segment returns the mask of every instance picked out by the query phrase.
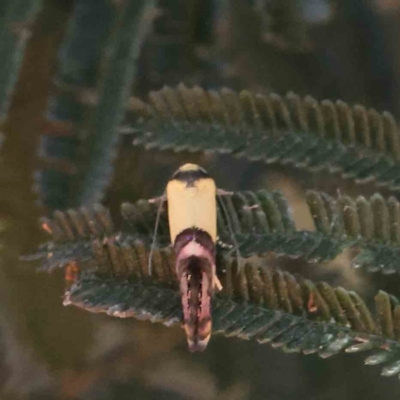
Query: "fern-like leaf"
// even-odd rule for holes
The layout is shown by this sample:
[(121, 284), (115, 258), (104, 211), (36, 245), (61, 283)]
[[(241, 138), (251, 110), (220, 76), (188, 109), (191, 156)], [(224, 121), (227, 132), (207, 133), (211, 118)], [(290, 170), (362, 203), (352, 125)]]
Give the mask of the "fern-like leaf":
[(375, 194), (368, 200), (363, 196), (353, 199), (347, 196), (339, 196), (336, 200), (322, 192), (308, 191), (307, 199), (317, 230), (335, 240), (340, 239), (345, 240), (348, 247), (356, 246), (360, 251), (353, 261), (353, 265), (357, 267), (365, 267), (369, 272), (380, 271), (387, 273), (400, 272), (398, 261), (400, 254), (400, 206), (398, 200), (393, 197), (386, 200), (379, 194)]
[[(257, 192), (238, 192), (220, 199), (225, 204), (218, 204), (217, 210), (219, 238), (223, 245), (218, 247), (218, 253), (228, 257), (235, 257), (236, 252), (228, 225), (228, 217), (233, 228), (241, 256), (248, 258), (254, 255), (262, 257), (272, 253), (296, 258), (300, 257), (312, 261), (334, 259), (342, 250), (347, 241), (337, 238), (333, 238), (320, 232), (297, 231), (286, 200), (281, 193), (262, 190)], [(125, 203), (120, 207), (124, 221), (121, 230), (114, 230), (112, 221), (107, 210), (99, 204), (92, 209), (84, 208), (79, 210), (57, 211), (53, 214), (53, 218), (43, 218), (41, 222), (42, 227), (53, 235), (53, 240), (42, 247), (31, 259), (43, 259), (42, 268), (46, 270), (63, 267), (77, 258), (93, 259), (98, 247), (111, 238), (119, 237), (118, 244), (134, 242), (137, 238), (151, 244), (158, 206), (151, 204), (145, 200), (141, 200), (134, 204)], [(161, 215), (157, 239), (157, 247), (166, 248), (170, 242), (167, 214), (165, 207)]]
[[(213, 313), (214, 332), (246, 339), (254, 339), (261, 343), (271, 342), (274, 347), (279, 347), (288, 352), (318, 353), (323, 357), (328, 357), (344, 349), (349, 352), (377, 349), (381, 350), (367, 358), (366, 364), (385, 364), (383, 375), (392, 375), (400, 373), (400, 306), (397, 299), (381, 291), (375, 298), (376, 312), (372, 312), (357, 294), (341, 288), (334, 289), (325, 283), (317, 283), (297, 277), (285, 272), (271, 270), (264, 258), (248, 258), (238, 274), (236, 261), (224, 247), (217, 254), (218, 274), (224, 290), (216, 296)], [(45, 218), (41, 220), (43, 228), (52, 234), (54, 240), (42, 247), (35, 257), (44, 260), (42, 268), (50, 270), (56, 267), (74, 266), (78, 270), (77, 280), (68, 282), (64, 304), (72, 304), (93, 312), (104, 312), (113, 316), (145, 319), (170, 325), (181, 321), (181, 307), (172, 248), (162, 243), (154, 249), (152, 275), (148, 276), (148, 261), (151, 239), (149, 222), (154, 220), (155, 205), (142, 201), (136, 205), (126, 204), (121, 209), (128, 227), (121, 232), (116, 231), (107, 209), (99, 205), (89, 209), (85, 208), (54, 213), (53, 219)], [(235, 193), (225, 205), (233, 219), (234, 229), (245, 235), (256, 234), (257, 227), (270, 232), (294, 232), (294, 226), (286, 203), (280, 194), (261, 191), (257, 193)], [(340, 235), (335, 223), (329, 224), (329, 218), (321, 218), (320, 232), (327, 229)], [(161, 239), (166, 242), (168, 227), (166, 219), (162, 218), (160, 231)], [(222, 209), (218, 213), (218, 222), (222, 232), (227, 229), (224, 225)], [(344, 220), (343, 226), (349, 227), (360, 226), (351, 218)], [(258, 199), (259, 204), (248, 203), (244, 206), (244, 198)], [(377, 232), (385, 237), (385, 228), (380, 227)], [(250, 247), (249, 256), (255, 248)], [(372, 216), (385, 214), (381, 212)]]
[[(213, 300), (213, 332), (230, 337), (255, 340), (261, 343), (268, 343), (287, 352), (317, 353), (324, 358), (334, 355), (344, 349), (349, 353), (375, 349), (380, 349), (366, 359), (366, 364), (385, 364), (382, 374), (386, 376), (400, 374), (400, 307), (396, 298), (380, 291), (375, 298), (376, 313), (371, 312), (361, 298), (355, 293), (339, 287), (335, 289), (325, 283), (318, 283), (298, 278), (286, 272), (273, 271), (266, 266), (257, 267), (248, 262), (238, 276), (234, 263), (222, 263), (219, 274), (224, 290)], [(128, 260), (129, 268), (120, 269), (120, 260), (115, 264), (110, 260), (100, 265), (96, 274), (82, 271), (79, 279), (65, 293), (64, 305), (74, 305), (92, 312), (103, 312), (116, 317), (133, 317), (154, 322), (161, 322), (169, 326), (178, 323), (182, 317), (179, 291), (174, 272), (172, 252), (168, 248), (155, 253), (155, 269), (152, 277), (147, 276), (148, 245), (137, 239), (129, 250), (120, 245), (115, 246), (114, 258)], [(87, 268), (84, 262), (77, 261), (81, 271)]]
[(202, 151), (228, 153), (254, 161), (289, 163), (312, 170), (326, 168), (333, 172), (341, 171), (343, 177), (352, 179), (357, 183), (374, 180), (379, 184), (388, 186), (393, 190), (398, 190), (400, 186), (400, 145), (398, 125), (388, 111), (381, 114), (373, 109), (368, 110), (359, 104), (352, 107), (341, 101), (334, 103), (328, 100), (319, 102), (308, 96), (303, 99), (292, 93), (282, 97), (276, 94), (261, 95), (243, 91), (239, 94), (227, 89), (216, 91), (205, 91), (197, 86), (191, 90), (180, 84), (177, 89), (166, 88), (149, 94), (150, 103), (146, 104), (138, 100), (132, 100), (130, 117), (133, 143), (147, 148), (168, 149), (176, 151)]
[(78, 204), (89, 204), (101, 199), (105, 186), (109, 181), (112, 169), (111, 163), (115, 155), (118, 138), (117, 126), (121, 123), (124, 113), (124, 106), (129, 98), (131, 85), (136, 75), (136, 65), (139, 52), (151, 24), (154, 13), (155, 0), (136, 0), (122, 3), (123, 8), (114, 34), (111, 40), (109, 59), (100, 83), (99, 94), (99, 102), (89, 124), (89, 139), (88, 148), (90, 148), (91, 156), (86, 166), (86, 170), (83, 177), (81, 193)]
[[(40, 174), (39, 183), (45, 203), (52, 209), (57, 205), (65, 207), (90, 203), (100, 200), (111, 178), (113, 160), (117, 151), (118, 135), (116, 128), (122, 120), (132, 84), (136, 76), (137, 59), (144, 40), (152, 23), (155, 1), (128, 1), (112, 5), (109, 1), (96, 2), (86, 0), (76, 5), (61, 55), (61, 68), (58, 78), (59, 93), (50, 103), (48, 133), (43, 139), (42, 154), (51, 167)], [(86, 54), (82, 54), (82, 39), (90, 50)]]
[(80, 157), (87, 158), (82, 148), (83, 139), (80, 134), (86, 121), (85, 117), (93, 106), (93, 99), (96, 95), (96, 88), (103, 51), (117, 12), (117, 7), (106, 0), (83, 0), (76, 3), (68, 25), (66, 35), (59, 52), (59, 67), (55, 79), (57, 90), (50, 98), (48, 104), (46, 127), (41, 138), (40, 157), (45, 168), (36, 173), (36, 187), (40, 201), (50, 211), (67, 208), (76, 202), (76, 182)]
[[(393, 196), (386, 201), (380, 194), (374, 194), (369, 201), (361, 196), (355, 200), (347, 196), (341, 196), (336, 200), (322, 192), (308, 191), (306, 196), (310, 212), (314, 220), (316, 231), (296, 230), (287, 201), (280, 192), (270, 192), (261, 190), (257, 192), (237, 192), (219, 199), (217, 213), (218, 233), (222, 246), (218, 246), (218, 253), (225, 257), (235, 257), (235, 250), (228, 223), (229, 218), (241, 256), (248, 258), (255, 255), (264, 257), (271, 253), (280, 256), (303, 259), (314, 262), (332, 260), (346, 248), (358, 249), (358, 253), (352, 262), (353, 266), (364, 267), (370, 272), (379, 270), (386, 274), (400, 271), (396, 261), (400, 255), (400, 204)], [(45, 260), (41, 267), (46, 270), (63, 267), (77, 257), (93, 258), (99, 244), (112, 237), (119, 237), (118, 245), (139, 239), (151, 244), (158, 206), (141, 199), (135, 204), (125, 203), (120, 207), (124, 222), (121, 229), (116, 231), (108, 210), (99, 205), (92, 208), (83, 208), (79, 210), (56, 211), (51, 218), (42, 218), (42, 227), (52, 233), (53, 241), (43, 245), (41, 250), (31, 257)], [(161, 214), (156, 246), (162, 248), (169, 246), (170, 241), (167, 214), (165, 204)]]

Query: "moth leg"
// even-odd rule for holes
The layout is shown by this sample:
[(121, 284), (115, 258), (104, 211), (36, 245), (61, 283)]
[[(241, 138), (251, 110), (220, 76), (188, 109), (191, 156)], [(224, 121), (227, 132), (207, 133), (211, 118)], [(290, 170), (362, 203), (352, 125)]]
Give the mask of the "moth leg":
[(161, 202), (162, 203), (166, 201), (167, 199), (167, 198), (166, 194), (164, 194), (158, 197), (148, 199), (148, 202), (152, 204), (157, 204)]
[(215, 263), (212, 267), (212, 274), (213, 272), (212, 279), (212, 285), (213, 289), (217, 291), (221, 291), (223, 288), (223, 287), (216, 273), (216, 268)]
[(149, 255), (148, 264), (148, 271), (150, 277), (152, 273), (152, 262), (153, 254), (155, 246), (158, 229), (161, 211), (162, 211), (162, 207), (167, 198), (165, 192), (162, 196), (150, 199), (147, 201), (152, 204), (157, 203), (158, 203), (158, 208), (156, 216), (156, 220), (154, 230), (152, 242)]
[(213, 279), (213, 284), (214, 290), (218, 291), (218, 292), (222, 290), (223, 288), (223, 287), (218, 277), (215, 275)]
[(222, 189), (218, 188), (217, 189), (217, 194), (220, 196), (229, 196), (227, 195), (231, 196), (235, 193), (231, 191), (226, 191)]

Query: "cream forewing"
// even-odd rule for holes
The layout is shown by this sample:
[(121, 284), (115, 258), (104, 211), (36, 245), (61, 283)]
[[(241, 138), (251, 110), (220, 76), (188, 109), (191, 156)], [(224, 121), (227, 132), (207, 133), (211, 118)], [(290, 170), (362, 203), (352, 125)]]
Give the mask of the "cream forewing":
[[(202, 176), (196, 177), (198, 169), (189, 170), (189, 169), (184, 170), (185, 165), (179, 170), (175, 178), (169, 181), (166, 191), (168, 202), (168, 217), (169, 221), (171, 242), (174, 243), (177, 235), (187, 228), (195, 227), (208, 233), (215, 244), (217, 236), (216, 194), (216, 188), (214, 180), (207, 176)], [(184, 172), (182, 176), (187, 179), (179, 179), (179, 171)], [(199, 168), (199, 167), (189, 164), (191, 166)], [(192, 175), (194, 179), (190, 179)]]

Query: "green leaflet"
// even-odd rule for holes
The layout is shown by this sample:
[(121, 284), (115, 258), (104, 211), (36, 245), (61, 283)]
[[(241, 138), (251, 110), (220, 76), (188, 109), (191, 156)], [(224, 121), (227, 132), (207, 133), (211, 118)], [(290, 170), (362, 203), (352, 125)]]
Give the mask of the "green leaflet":
[(253, 161), (288, 163), (310, 170), (326, 169), (331, 173), (340, 171), (343, 177), (351, 179), (358, 183), (372, 180), (396, 190), (400, 188), (400, 146), (398, 125), (387, 111), (381, 114), (374, 110), (358, 105), (351, 107), (341, 101), (334, 102), (327, 100), (319, 102), (309, 96), (302, 98), (292, 93), (282, 97), (276, 94), (261, 95), (243, 91), (238, 94), (228, 89), (217, 91), (206, 91), (199, 87), (189, 89), (181, 84), (177, 89), (165, 88), (157, 92), (150, 92), (148, 105), (137, 99), (131, 101), (131, 111), (128, 120), (134, 144), (143, 146), (147, 149), (154, 148), (162, 150), (170, 149), (176, 152), (187, 150), (227, 153)]
[(360, 251), (353, 261), (353, 265), (357, 267), (366, 267), (369, 272), (381, 271), (385, 273), (399, 272), (398, 260), (400, 256), (400, 206), (398, 200), (392, 197), (386, 200), (379, 194), (374, 194), (369, 200), (362, 196), (353, 199), (347, 196), (339, 196), (335, 199), (325, 194), (314, 191), (307, 191), (307, 199), (316, 227), (320, 232), (333, 238), (340, 238), (357, 247)]

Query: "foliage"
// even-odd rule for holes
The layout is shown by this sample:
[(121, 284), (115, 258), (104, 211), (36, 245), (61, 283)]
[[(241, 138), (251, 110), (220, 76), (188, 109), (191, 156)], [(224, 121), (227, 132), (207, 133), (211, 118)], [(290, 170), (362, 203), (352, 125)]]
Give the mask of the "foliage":
[[(334, 260), (348, 249), (353, 267), (361, 267), (367, 272), (399, 273), (397, 260), (400, 253), (400, 207), (397, 197), (400, 186), (400, 141), (398, 124), (388, 111), (379, 112), (370, 106), (289, 93), (283, 96), (256, 84), (240, 85), (241, 81), (224, 76), (224, 64), (208, 53), (201, 58), (202, 46), (213, 42), (212, 20), (224, 19), (222, 2), (192, 0), (188, 2), (80, 0), (75, 3), (60, 50), (54, 90), (50, 93), (40, 150), (41, 168), (36, 175), (36, 188), (46, 216), (41, 219), (41, 225), (53, 238), (24, 259), (41, 261), (41, 271), (65, 270), (64, 304), (119, 317), (133, 317), (171, 325), (181, 322), (181, 311), (165, 207), (162, 211), (153, 260), (153, 275), (147, 275), (148, 259), (158, 207), (145, 200), (121, 204), (121, 215), (114, 215), (97, 202), (108, 201), (114, 172), (114, 162), (122, 154), (121, 141), (132, 144), (132, 154), (173, 154), (180, 162), (184, 157), (230, 155), (253, 165), (267, 165), (270, 169), (290, 165), (293, 173), (312, 175), (322, 171), (327, 182), (336, 187), (354, 184), (358, 197), (312, 190), (303, 193), (307, 201), (306, 210), (314, 221), (315, 229), (297, 229), (289, 199), (280, 192), (268, 190), (238, 191), (218, 199), (218, 274), (224, 286), (213, 302), (214, 333), (270, 344), (287, 352), (317, 353), (325, 358), (344, 350), (348, 352), (372, 351), (365, 364), (384, 364), (382, 375), (400, 374), (400, 306), (397, 298), (381, 290), (375, 297), (373, 307), (361, 294), (271, 267), (270, 261), (298, 259), (320, 272), (325, 262)], [(258, 28), (256, 36), (274, 50), (268, 54), (284, 52), (305, 60), (317, 39), (310, 34), (312, 26), (299, 11), (304, 6), (299, 1), (247, 1)], [(0, 120), (4, 122), (31, 27), (41, 1), (6, 1), (0, 3)], [(386, 193), (364, 194), (366, 185)], [(234, 248), (228, 221), (232, 226), (239, 249)], [(223, 86), (230, 81), (235, 90)]]
[(132, 126), (134, 144), (141, 145), (148, 149), (172, 150), (176, 152), (187, 151), (201, 151), (233, 154), (251, 161), (262, 161), (268, 163), (291, 163), (297, 167), (315, 171), (323, 168), (332, 173), (341, 172), (342, 176), (353, 180), (357, 183), (374, 180), (377, 184), (389, 186), (393, 191), (398, 189), (399, 166), (397, 162), (400, 156), (399, 130), (393, 116), (386, 112), (381, 114), (373, 109), (368, 110), (361, 105), (349, 106), (341, 101), (334, 102), (326, 100), (320, 103), (308, 96), (303, 99), (296, 94), (290, 93), (283, 97), (273, 93), (264, 95), (243, 91), (239, 94), (225, 88), (220, 91), (205, 91), (199, 87), (188, 89), (183, 84), (176, 89), (166, 88), (149, 94), (150, 103), (146, 104), (139, 100), (131, 102), (135, 119), (131, 122)]
[[(218, 253), (219, 277), (223, 285), (223, 291), (215, 298), (213, 316), (213, 329), (215, 333), (247, 339), (253, 338), (260, 343), (268, 343), (287, 352), (317, 353), (324, 358), (335, 354), (344, 349), (350, 353), (375, 349), (382, 350), (366, 358), (366, 364), (385, 364), (382, 374), (388, 376), (400, 373), (400, 304), (396, 298), (381, 291), (375, 297), (375, 314), (356, 293), (339, 287), (333, 288), (325, 282), (315, 282), (278, 270), (271, 269), (261, 253), (257, 259), (248, 258), (243, 268), (237, 271), (237, 261), (224, 247)], [(77, 267), (78, 275), (76, 280), (68, 281), (64, 299), (65, 306), (71, 304), (92, 312), (102, 312), (122, 318), (131, 317), (165, 323), (168, 327), (181, 321), (180, 297), (174, 272), (174, 255), (168, 245), (155, 250), (153, 261), (153, 275), (149, 277), (147, 268), (151, 235), (145, 236), (138, 226), (150, 225), (153, 221), (139, 212), (144, 203), (140, 201), (137, 206), (125, 204), (123, 210), (129, 220), (138, 223), (135, 235), (115, 230), (109, 212), (99, 204), (92, 209), (70, 210), (66, 212), (54, 212), (54, 219), (42, 219), (44, 230), (51, 232), (55, 241), (49, 243), (37, 254), (30, 258), (44, 258), (43, 268), (50, 270), (56, 267)], [(257, 209), (259, 220), (269, 220), (275, 214), (271, 209), (265, 213)], [(167, 229), (166, 221), (162, 221), (163, 229)], [(248, 229), (254, 229), (255, 225), (248, 225)]]

